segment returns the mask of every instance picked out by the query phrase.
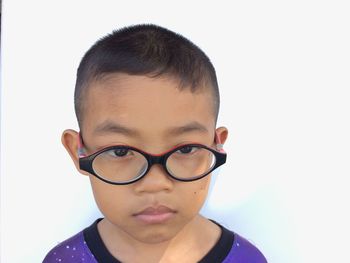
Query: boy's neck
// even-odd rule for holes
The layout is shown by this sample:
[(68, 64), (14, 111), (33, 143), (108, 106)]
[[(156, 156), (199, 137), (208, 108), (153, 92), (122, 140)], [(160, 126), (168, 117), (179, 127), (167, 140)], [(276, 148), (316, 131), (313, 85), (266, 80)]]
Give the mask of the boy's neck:
[(112, 255), (119, 260), (123, 262), (158, 262), (165, 262), (169, 263), (174, 262), (197, 262), (206, 255), (209, 250), (216, 244), (220, 237), (221, 231), (220, 227), (198, 214), (194, 219), (187, 224), (175, 237), (170, 240), (155, 244), (144, 243), (134, 239), (126, 233), (118, 229), (106, 219), (104, 219), (98, 223), (98, 230), (105, 245)]

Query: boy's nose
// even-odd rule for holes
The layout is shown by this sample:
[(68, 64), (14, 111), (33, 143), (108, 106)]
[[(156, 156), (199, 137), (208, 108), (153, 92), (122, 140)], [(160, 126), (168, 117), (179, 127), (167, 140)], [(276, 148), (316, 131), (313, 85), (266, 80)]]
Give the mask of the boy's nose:
[(148, 192), (150, 193), (164, 191), (171, 191), (173, 187), (174, 181), (171, 177), (169, 177), (167, 173), (162, 166), (158, 164), (153, 164), (147, 174), (140, 180), (135, 183), (136, 184), (135, 189), (138, 193)]

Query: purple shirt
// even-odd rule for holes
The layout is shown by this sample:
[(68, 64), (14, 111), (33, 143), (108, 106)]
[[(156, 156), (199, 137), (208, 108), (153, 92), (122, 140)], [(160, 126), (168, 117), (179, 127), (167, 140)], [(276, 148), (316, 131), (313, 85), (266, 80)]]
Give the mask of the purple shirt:
[[(52, 249), (46, 256), (43, 263), (55, 263), (59, 262), (64, 263), (95, 263), (116, 262), (120, 262), (116, 259), (112, 257), (106, 249), (97, 231), (97, 223), (102, 219), (97, 219), (95, 223), (88, 228), (80, 232), (68, 239), (62, 242)], [(219, 225), (222, 229), (222, 235), (218, 243), (211, 252), (210, 259), (206, 256), (199, 262), (213, 262), (213, 255), (218, 254), (222, 258), (221, 263), (267, 263), (266, 259), (260, 251), (252, 244), (244, 238), (235, 233), (234, 233)], [(98, 261), (94, 255), (93, 250), (96, 254), (96, 249), (92, 243), (87, 242), (87, 238), (86, 231), (90, 231), (90, 233), (97, 235), (93, 242), (100, 242), (102, 247), (105, 251), (106, 257), (100, 255), (96, 256), (103, 259)], [(228, 249), (225, 253), (223, 247), (227, 246), (229, 245)], [(214, 263), (218, 263), (217, 259)]]

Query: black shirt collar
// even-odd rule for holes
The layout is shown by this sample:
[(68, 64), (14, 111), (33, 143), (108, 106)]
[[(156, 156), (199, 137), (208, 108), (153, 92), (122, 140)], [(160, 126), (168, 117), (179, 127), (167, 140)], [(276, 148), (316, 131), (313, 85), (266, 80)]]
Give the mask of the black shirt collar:
[[(121, 263), (120, 261), (113, 257), (104, 244), (100, 235), (98, 231), (97, 224), (104, 218), (99, 218), (91, 225), (83, 230), (83, 233), (85, 241), (90, 250), (98, 262), (109, 263)], [(215, 245), (198, 263), (203, 263), (222, 262), (226, 257), (229, 253), (232, 247), (234, 240), (234, 233), (225, 228), (216, 222), (211, 220), (221, 228), (221, 235), (218, 241)]]

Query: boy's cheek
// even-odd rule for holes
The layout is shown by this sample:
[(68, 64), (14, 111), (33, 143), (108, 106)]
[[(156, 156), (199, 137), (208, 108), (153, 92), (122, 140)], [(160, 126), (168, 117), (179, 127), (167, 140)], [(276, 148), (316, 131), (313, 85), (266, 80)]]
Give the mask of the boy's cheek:
[[(101, 212), (116, 210), (123, 209), (123, 208), (119, 206), (127, 206), (128, 200), (127, 195), (128, 197), (128, 189), (125, 188), (125, 186), (118, 186), (106, 183), (98, 179), (93, 176), (90, 176), (90, 180), (94, 198)], [(113, 211), (116, 212), (118, 211)]]
[(200, 194), (207, 195), (209, 188), (209, 187), (211, 180), (211, 175), (209, 175), (199, 180), (198, 181), (199, 185), (198, 183), (198, 190), (194, 192), (196, 193), (194, 194)]
[(201, 207), (205, 201), (207, 197), (210, 183), (210, 176), (209, 176), (193, 182), (183, 183), (184, 184), (190, 184), (188, 185), (190, 189), (185, 189), (183, 190), (182, 194), (178, 194), (184, 198), (185, 198), (185, 195), (187, 200), (182, 200), (188, 203), (192, 204), (192, 207)]

